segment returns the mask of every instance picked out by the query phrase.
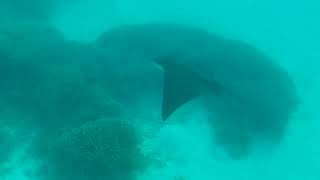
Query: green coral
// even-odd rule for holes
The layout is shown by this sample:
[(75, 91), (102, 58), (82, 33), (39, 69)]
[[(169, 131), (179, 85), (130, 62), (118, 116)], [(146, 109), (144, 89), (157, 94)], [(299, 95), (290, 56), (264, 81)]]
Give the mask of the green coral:
[(115, 101), (110, 97), (107, 89), (102, 87), (99, 83), (94, 82), (92, 76), (94, 70), (89, 71), (90, 67), (94, 66), (95, 60), (101, 59), (100, 54), (92, 47), (74, 42), (67, 42), (62, 35), (54, 29), (49, 27), (33, 24), (29, 22), (16, 22), (14, 23), (4, 24), (0, 25), (0, 39), (3, 39), (0, 48), (0, 54), (1, 58), (0, 67), (0, 98), (4, 105), (18, 111), (32, 116), (35, 122), (28, 124), (35, 124), (45, 130), (56, 131), (59, 129), (70, 128), (78, 126), (87, 121), (95, 120), (103, 116), (115, 116), (122, 115), (122, 108), (120, 104)]
[(11, 16), (13, 16), (25, 19), (33, 19), (38, 21), (42, 21), (47, 20), (51, 17), (56, 9), (62, 1), (60, 0), (27, 0), (29, 1), (23, 0), (1, 0), (0, 2), (0, 6), (1, 14), (8, 14)]
[[(110, 178), (114, 180), (134, 179), (134, 172), (145, 166), (145, 159), (141, 154), (138, 147), (139, 139), (134, 127), (122, 119), (126, 117), (122, 106), (108, 94), (108, 85), (104, 85), (99, 79), (100, 74), (95, 72), (98, 62), (105, 59), (103, 53), (92, 46), (67, 41), (54, 29), (44, 27), (26, 23), (4, 25), (0, 27), (0, 38), (4, 40), (0, 48), (1, 61), (0, 66), (0, 93), (1, 107), (27, 115), (33, 118), (24, 118), (25, 123), (17, 122), (27, 126), (23, 128), (37, 133), (29, 151), (34, 158), (38, 157), (47, 162), (49, 173), (53, 179), (75, 179), (82, 180)], [(36, 125), (38, 131), (33, 131)]]
[[(6, 91), (11, 94), (28, 91), (46, 79), (47, 68), (42, 67), (49, 63), (48, 62), (45, 56), (49, 57), (50, 55), (55, 54), (54, 50), (58, 49), (64, 41), (63, 37), (54, 29), (49, 27), (37, 25), (29, 22), (21, 21), (15, 21), (13, 22), (1, 23), (0, 28), (0, 54), (1, 60), (0, 64), (1, 70), (1, 76), (0, 80), (1, 84), (1, 91), (7, 90)], [(10, 96), (10, 94), (6, 94), (5, 96)]]
[(49, 146), (49, 152), (48, 159), (50, 172), (49, 176), (54, 179), (76, 179), (80, 180), (99, 179), (125, 180), (134, 179), (134, 173), (144, 167), (145, 163), (143, 156), (138, 148), (139, 142), (139, 138), (135, 128), (126, 121), (119, 119), (100, 119), (102, 120), (92, 121), (87, 123), (80, 127), (65, 133), (55, 140)]

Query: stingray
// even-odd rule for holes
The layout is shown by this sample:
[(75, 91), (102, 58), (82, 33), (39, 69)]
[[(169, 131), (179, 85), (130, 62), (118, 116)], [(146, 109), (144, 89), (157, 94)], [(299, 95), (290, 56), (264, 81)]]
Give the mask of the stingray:
[(104, 47), (117, 51), (121, 54), (126, 51), (126, 58), (130, 60), (130, 53), (162, 66), (163, 75), (162, 119), (166, 120), (178, 109), (188, 102), (200, 96), (207, 96), (207, 109), (213, 112), (215, 119), (212, 123), (216, 130), (217, 141), (227, 146), (231, 144), (237, 148), (232, 147), (228, 149), (241, 149), (235, 151), (234, 156), (244, 154), (247, 150), (252, 138), (263, 136), (278, 140), (282, 136), (290, 116), (296, 109), (298, 100), (294, 83), (288, 72), (282, 67), (260, 50), (252, 45), (238, 40), (228, 39), (198, 28), (174, 24), (152, 23), (150, 24), (143, 24), (123, 26), (108, 31), (101, 36), (97, 42)]

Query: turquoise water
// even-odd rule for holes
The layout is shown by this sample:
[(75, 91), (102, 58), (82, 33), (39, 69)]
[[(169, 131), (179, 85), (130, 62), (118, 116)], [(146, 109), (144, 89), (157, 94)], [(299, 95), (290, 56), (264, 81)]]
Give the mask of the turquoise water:
[[(0, 71), (1, 75), (0, 102), (0, 180), (47, 180), (62, 179), (99, 180), (104, 179), (121, 180), (126, 179), (153, 180), (164, 179), (171, 180), (242, 179), (246, 180), (265, 179), (297, 179), (313, 180), (320, 179), (320, 147), (318, 141), (320, 126), (318, 108), (320, 81), (318, 73), (320, 50), (318, 46), (320, 27), (317, 22), (320, 16), (320, 3), (314, 0), (296, 1), (276, 1), (230, 0), (218, 1), (200, 0), (196, 1), (166, 0), (161, 1), (131, 0), (85, 0), (47, 1), (31, 0), (29, 4), (22, 1), (0, 0)], [(149, 24), (157, 22), (183, 24), (204, 30), (222, 37), (239, 40), (260, 49), (284, 70), (288, 72), (295, 85), (299, 99), (299, 106), (289, 119), (283, 136), (275, 148), (270, 148), (268, 143), (258, 138), (259, 142), (248, 155), (239, 159), (230, 158), (223, 147), (213, 142), (212, 125), (207, 122), (210, 116), (202, 101), (193, 101), (180, 108), (166, 121), (162, 121), (161, 112), (163, 77), (160, 68), (151, 66), (140, 56), (131, 52), (139, 45), (126, 43), (127, 36), (121, 36), (106, 43), (106, 47), (97, 46), (96, 40), (105, 32), (124, 25)], [(233, 127), (240, 128), (238, 121), (233, 121)], [(280, 102), (284, 95), (274, 99), (273, 102)], [(160, 39), (175, 39), (176, 37), (165, 36)], [(227, 136), (235, 132), (229, 129)], [(275, 86), (267, 90), (267, 93), (277, 87)], [(120, 126), (117, 122), (124, 122)]]

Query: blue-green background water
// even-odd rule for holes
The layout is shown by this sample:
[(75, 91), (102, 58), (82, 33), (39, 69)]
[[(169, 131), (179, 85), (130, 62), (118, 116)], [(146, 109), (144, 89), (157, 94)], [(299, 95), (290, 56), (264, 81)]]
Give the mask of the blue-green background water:
[[(242, 40), (251, 43), (265, 51), (288, 71), (297, 85), (298, 93), (302, 100), (299, 109), (292, 118), (284, 139), (276, 150), (271, 152), (260, 152), (242, 160), (235, 161), (222, 158), (219, 154), (219, 150), (212, 150), (208, 127), (201, 121), (206, 115), (201, 109), (186, 107), (185, 110), (176, 114), (177, 123), (159, 123), (157, 118), (158, 104), (147, 104), (154, 101), (143, 100), (133, 108), (138, 110), (134, 119), (138, 119), (139, 129), (148, 134), (141, 146), (145, 152), (158, 158), (162, 165), (150, 167), (139, 174), (139, 179), (154, 180), (166, 179), (171, 180), (184, 179), (188, 180), (203, 179), (242, 179), (246, 180), (265, 179), (297, 179), (313, 180), (320, 179), (320, 147), (319, 143), (320, 127), (318, 107), (320, 98), (320, 76), (318, 71), (320, 55), (320, 49), (318, 43), (320, 39), (320, 26), (318, 22), (320, 15), (320, 2), (313, 0), (300, 1), (296, 0), (290, 1), (263, 0), (259, 1), (249, 0), (230, 0), (218, 1), (200, 0), (196, 1), (168, 0), (158, 1), (136, 0), (68, 0), (50, 4), (51, 8), (38, 6), (36, 0), (30, 5), (21, 5), (26, 12), (34, 8), (47, 9), (29, 18), (23, 13), (17, 13), (22, 10), (18, 8), (8, 8), (8, 0), (0, 0), (2, 21), (7, 23), (11, 16), (17, 16), (10, 22), (14, 22), (18, 19), (30, 19), (35, 23), (52, 25), (61, 31), (66, 39), (88, 43), (92, 42), (102, 33), (108, 29), (124, 24), (146, 23), (159, 21), (190, 24), (228, 37)], [(6, 162), (10, 170), (0, 170), (0, 180), (13, 180), (36, 179), (39, 177), (33, 171), (38, 165), (25, 150), (31, 138), (14, 137), (18, 134), (24, 134), (8, 125), (7, 130), (15, 143), (14, 152)], [(2, 111), (1, 116), (3, 120), (26, 119), (31, 118), (17, 113)], [(21, 2), (17, 1), (12, 7), (18, 7)], [(31, 135), (24, 135), (28, 137), (34, 137)], [(179, 123), (182, 118), (184, 123)], [(4, 48), (9, 46), (5, 43)], [(1, 42), (5, 42), (4, 37)]]

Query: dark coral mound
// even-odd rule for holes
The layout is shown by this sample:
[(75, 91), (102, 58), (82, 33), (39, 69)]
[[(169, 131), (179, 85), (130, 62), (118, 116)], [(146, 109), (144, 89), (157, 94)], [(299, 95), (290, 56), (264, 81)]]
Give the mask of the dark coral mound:
[[(21, 114), (22, 119), (17, 118), (9, 122), (10, 126), (25, 129), (27, 138), (33, 138), (27, 154), (32, 156), (44, 163), (40, 170), (48, 169), (45, 178), (52, 179), (77, 179), (82, 180), (97, 179), (111, 179), (115, 180), (134, 179), (135, 172), (144, 166), (145, 160), (138, 147), (140, 140), (135, 128), (127, 121), (123, 120), (126, 114), (121, 104), (116, 101), (109, 93), (109, 89), (114, 84), (104, 84), (99, 80), (104, 78), (96, 71), (102, 61), (106, 60), (105, 54), (97, 48), (88, 44), (68, 41), (54, 28), (21, 19), (10, 23), (0, 24), (0, 111), (7, 111)], [(8, 161), (8, 156), (14, 151), (7, 131), (0, 128), (0, 164)]]
[(48, 20), (52, 15), (58, 6), (61, 2), (61, 0), (27, 0), (29, 1), (23, 0), (1, 0), (0, 3), (0, 7), (1, 15), (7, 14), (8, 16), (12, 16), (23, 19), (31, 19), (35, 20), (40, 21)]
[(106, 88), (101, 86), (95, 82), (92, 76), (94, 70), (90, 70), (90, 66), (96, 66), (94, 61), (100, 59), (100, 54), (92, 47), (74, 42), (67, 42), (62, 35), (53, 28), (44, 26), (21, 22), (0, 26), (0, 38), (3, 40), (0, 49), (1, 62), (0, 63), (1, 73), (0, 84), (0, 97), (2, 102), (7, 108), (11, 108), (32, 117), (35, 121), (32, 123), (27, 121), (27, 124), (39, 127), (45, 131), (69, 128), (80, 125), (84, 122), (97, 119), (103, 116), (117, 116), (122, 113), (121, 105), (115, 101), (110, 97)]

